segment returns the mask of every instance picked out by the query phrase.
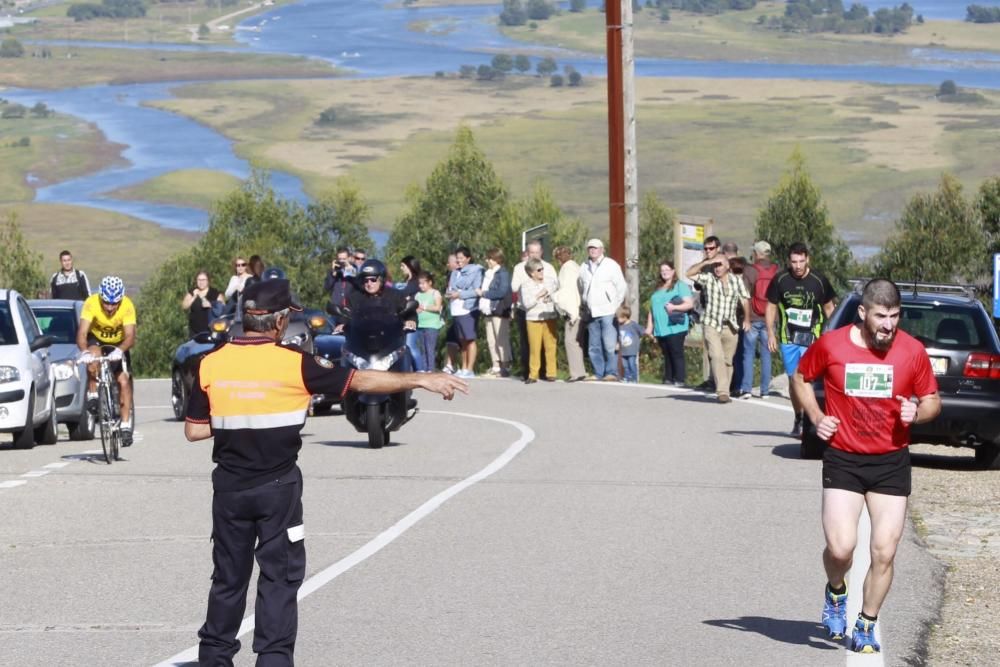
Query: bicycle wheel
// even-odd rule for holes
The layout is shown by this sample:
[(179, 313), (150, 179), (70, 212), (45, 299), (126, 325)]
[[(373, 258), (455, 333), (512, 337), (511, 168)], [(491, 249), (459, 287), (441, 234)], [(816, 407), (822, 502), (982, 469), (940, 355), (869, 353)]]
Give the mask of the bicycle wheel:
[(121, 432), (120, 427), (112, 427), (111, 438), (111, 446), (112, 460), (119, 460), (119, 453), (121, 441)]
[(99, 395), (98, 399), (99, 405), (99, 420), (102, 448), (105, 460), (107, 464), (111, 464), (117, 456), (113, 449), (114, 444), (113, 439), (115, 430), (110, 387), (106, 383), (98, 386)]

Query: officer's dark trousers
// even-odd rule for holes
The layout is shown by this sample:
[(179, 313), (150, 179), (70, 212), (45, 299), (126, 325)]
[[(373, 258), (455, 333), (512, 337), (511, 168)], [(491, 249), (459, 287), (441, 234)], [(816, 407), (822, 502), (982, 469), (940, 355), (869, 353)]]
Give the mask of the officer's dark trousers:
[(305, 573), (305, 546), (302, 538), (302, 479), (298, 467), (280, 479), (248, 490), (227, 492), (215, 491), (213, 498), (213, 571), (206, 621), (200, 630), (199, 663), (201, 667), (230, 666), (241, 645), (236, 636), (245, 611), (247, 591), (255, 556), (260, 569), (255, 607), (255, 625), (253, 645), (258, 667), (292, 666), (297, 627), (297, 608), (296, 595)]

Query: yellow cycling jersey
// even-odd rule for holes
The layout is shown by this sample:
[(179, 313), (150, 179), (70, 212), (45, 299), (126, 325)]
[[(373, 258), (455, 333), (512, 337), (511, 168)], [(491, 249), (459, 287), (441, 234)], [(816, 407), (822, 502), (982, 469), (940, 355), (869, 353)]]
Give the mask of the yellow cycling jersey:
[(125, 339), (125, 325), (136, 325), (136, 311), (132, 302), (127, 296), (123, 297), (119, 307), (112, 316), (108, 317), (102, 307), (99, 294), (94, 294), (86, 299), (81, 314), (81, 319), (91, 322), (89, 333), (102, 344), (118, 345)]

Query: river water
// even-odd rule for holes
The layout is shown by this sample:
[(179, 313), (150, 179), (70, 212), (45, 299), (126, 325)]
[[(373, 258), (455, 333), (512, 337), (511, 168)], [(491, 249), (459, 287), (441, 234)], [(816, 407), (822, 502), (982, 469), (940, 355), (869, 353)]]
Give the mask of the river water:
[[(603, 57), (527, 45), (504, 38), (495, 25), (500, 6), (464, 6), (418, 9), (392, 9), (386, 0), (304, 0), (251, 18), (236, 27), (235, 38), (249, 50), (316, 57), (352, 69), (357, 77), (384, 77), (404, 75), (430, 75), (437, 71), (455, 72), (462, 64), (486, 64), (495, 52), (551, 53), (562, 65), (571, 64), (584, 75), (604, 76), (607, 67)], [(132, 215), (170, 228), (200, 230), (206, 227), (208, 214), (198, 209), (108, 198), (107, 192), (176, 170), (197, 168), (219, 170), (246, 179), (250, 165), (234, 155), (232, 143), (220, 134), (181, 116), (142, 106), (145, 102), (169, 97), (170, 83), (120, 86), (98, 86), (58, 91), (5, 90), (4, 97), (30, 106), (38, 101), (96, 124), (110, 140), (130, 146), (123, 154), (130, 164), (38, 189), (35, 200), (91, 206)], [(898, 67), (879, 64), (845, 66), (637, 59), (637, 76), (776, 79), (787, 78), (903, 84), (937, 85), (946, 78), (963, 87), (1000, 89), (1000, 57), (990, 54), (960, 53), (937, 49), (913, 50), (921, 65), (917, 67)], [(962, 19), (965, 13), (966, 0), (934, 0), (928, 3), (911, 3), (927, 18)], [(300, 180), (286, 173), (272, 172), (272, 184), (283, 197), (305, 202)], [(206, 48), (186, 45), (104, 43), (109, 47), (185, 50)], [(411, 30), (416, 20), (436, 27), (432, 32)], [(1000, 0), (978, 0), (977, 4), (1000, 6)], [(872, 8), (892, 4), (879, 1), (867, 3)]]

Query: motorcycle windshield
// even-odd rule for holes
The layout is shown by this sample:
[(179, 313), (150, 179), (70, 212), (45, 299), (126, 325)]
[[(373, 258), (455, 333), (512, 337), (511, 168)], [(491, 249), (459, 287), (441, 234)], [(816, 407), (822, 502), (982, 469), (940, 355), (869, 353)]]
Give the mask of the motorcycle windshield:
[(383, 311), (372, 311), (355, 318), (346, 326), (346, 345), (348, 350), (357, 355), (366, 357), (381, 352), (388, 352), (404, 346), (404, 337), (403, 322), (396, 315)]

